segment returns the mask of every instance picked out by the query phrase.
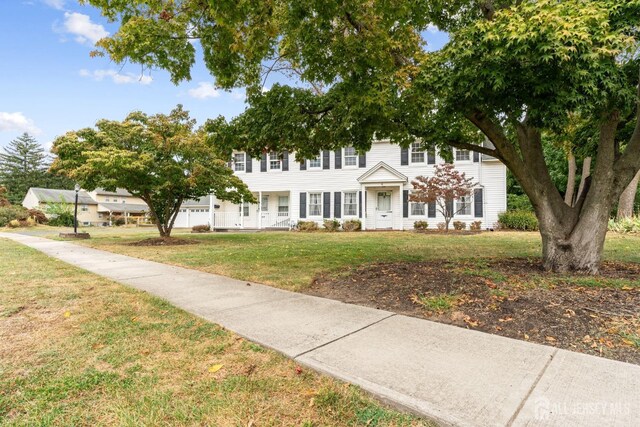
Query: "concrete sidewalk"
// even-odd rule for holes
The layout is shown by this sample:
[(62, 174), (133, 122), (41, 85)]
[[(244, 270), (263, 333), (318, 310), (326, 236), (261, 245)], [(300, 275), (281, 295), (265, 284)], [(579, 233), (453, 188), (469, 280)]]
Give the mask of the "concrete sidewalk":
[(160, 297), (183, 309), (223, 326), (251, 340), (281, 352), (302, 364), (357, 385), (386, 401), (446, 425), (475, 426), (637, 426), (640, 409), (640, 366), (628, 364), (399, 315), (393, 313), (285, 291), (270, 287), (84, 247), (69, 243), (10, 233), (0, 233), (0, 237), (10, 239), (39, 250), (50, 256), (97, 274)]

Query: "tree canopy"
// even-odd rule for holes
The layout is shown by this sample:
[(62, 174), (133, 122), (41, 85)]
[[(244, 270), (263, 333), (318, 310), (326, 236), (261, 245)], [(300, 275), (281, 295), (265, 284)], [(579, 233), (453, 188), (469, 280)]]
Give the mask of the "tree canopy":
[[(639, 0), (426, 0), (422, 1), (344, 0), (331, 1), (255, 0), (203, 2), (199, 0), (135, 0), (129, 1), (87, 0), (121, 26), (115, 34), (98, 42), (98, 54), (107, 54), (118, 63), (127, 60), (168, 70), (174, 83), (188, 79), (197, 51), (191, 43), (195, 38), (202, 47), (204, 63), (222, 88), (247, 86), (249, 109), (229, 124), (220, 118), (210, 122), (208, 128), (218, 145), (255, 152), (287, 148), (301, 157), (311, 157), (320, 150), (349, 145), (365, 151), (374, 139), (387, 138), (402, 145), (419, 138), (428, 146), (451, 146), (478, 151), (502, 160), (530, 199), (539, 219), (546, 268), (597, 272), (610, 209), (640, 167), (640, 129), (637, 118)], [(595, 128), (597, 154), (591, 179), (573, 204), (567, 205), (548, 172), (541, 136), (567, 134), (571, 118), (578, 116)], [(449, 42), (439, 51), (430, 51), (422, 34), (434, 26), (449, 34)], [(287, 71), (295, 80), (291, 85), (275, 85), (265, 92), (262, 86), (273, 71)], [(615, 141), (624, 118), (632, 117), (633, 129), (624, 146)], [(578, 138), (571, 143), (578, 147), (584, 143)], [(492, 146), (481, 145), (486, 137)]]
[(195, 123), (180, 105), (168, 114), (147, 115), (141, 112), (131, 112), (124, 121), (99, 120), (94, 128), (87, 128), (67, 133), (54, 141), (53, 150), (58, 156), (51, 169), (62, 173), (80, 183), (83, 188), (90, 190), (101, 187), (111, 192), (122, 187), (146, 203), (162, 237), (169, 237), (182, 202), (188, 199), (196, 199), (214, 193), (220, 200), (230, 200), (236, 203), (243, 201), (252, 201), (253, 197), (244, 183), (235, 175), (208, 140), (206, 133), (201, 129), (194, 129)]

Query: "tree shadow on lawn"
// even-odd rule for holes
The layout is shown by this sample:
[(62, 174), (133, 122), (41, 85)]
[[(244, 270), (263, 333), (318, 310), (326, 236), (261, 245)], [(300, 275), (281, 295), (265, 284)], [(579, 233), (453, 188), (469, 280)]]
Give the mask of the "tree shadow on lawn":
[(519, 258), (498, 259), (480, 259), (454, 262), (441, 260), (415, 263), (407, 262), (371, 264), (351, 269), (340, 274), (325, 274), (317, 276), (305, 293), (422, 318), (513, 338), (535, 342), (631, 363), (640, 364), (640, 264), (604, 262), (599, 276), (563, 275), (545, 272), (539, 259)]

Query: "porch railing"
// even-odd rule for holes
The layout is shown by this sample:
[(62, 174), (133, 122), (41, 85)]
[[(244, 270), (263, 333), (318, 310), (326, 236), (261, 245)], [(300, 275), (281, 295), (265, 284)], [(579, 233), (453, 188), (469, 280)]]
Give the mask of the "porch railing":
[(262, 218), (261, 223), (262, 228), (290, 228), (290, 219), (289, 212), (262, 212), (261, 214)]
[(241, 216), (239, 212), (215, 212), (213, 216), (213, 229), (242, 228), (243, 222)]

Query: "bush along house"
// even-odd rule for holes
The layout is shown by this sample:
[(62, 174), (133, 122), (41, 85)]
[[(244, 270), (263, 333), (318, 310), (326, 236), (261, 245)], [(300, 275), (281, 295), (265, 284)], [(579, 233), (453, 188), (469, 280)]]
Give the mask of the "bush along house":
[[(291, 229), (300, 221), (315, 221), (321, 226), (324, 220), (335, 219), (341, 222), (354, 219), (361, 220), (362, 230), (412, 230), (416, 221), (426, 221), (430, 229), (445, 221), (434, 203), (423, 204), (410, 202), (411, 182), (417, 176), (431, 177), (435, 165), (445, 162), (436, 151), (423, 151), (417, 142), (406, 148), (384, 141), (377, 141), (367, 153), (358, 153), (351, 147), (322, 152), (315, 158), (298, 163), (292, 153), (267, 153), (258, 158), (253, 158), (242, 152), (234, 152), (230, 165), (256, 196), (257, 203), (236, 205), (210, 197), (202, 201), (202, 206), (182, 209), (175, 224), (190, 227), (203, 224), (206, 217), (212, 229)], [(455, 220), (470, 224), (479, 220), (483, 229), (492, 228), (498, 222), (498, 214), (506, 210), (506, 167), (497, 159), (471, 151), (453, 149), (453, 163), (456, 169), (473, 179), (474, 187), (469, 196), (455, 201)], [(191, 209), (197, 209), (199, 215), (192, 215)], [(199, 224), (188, 219), (195, 216)]]

